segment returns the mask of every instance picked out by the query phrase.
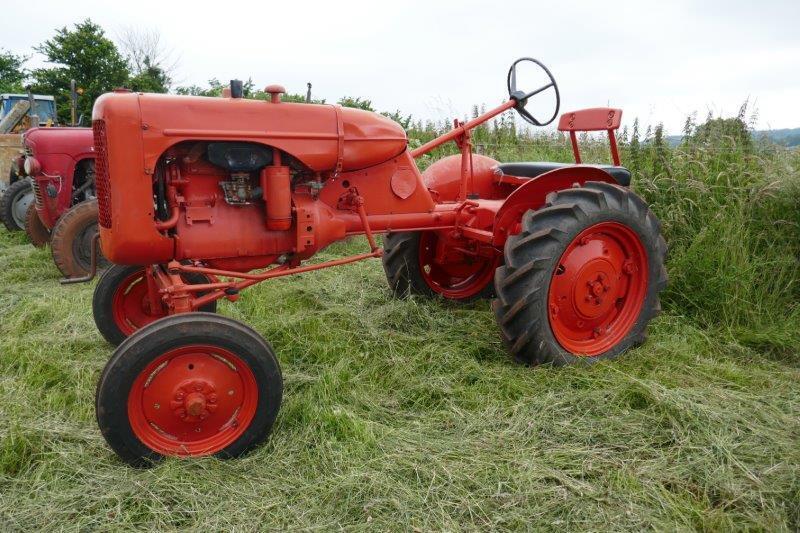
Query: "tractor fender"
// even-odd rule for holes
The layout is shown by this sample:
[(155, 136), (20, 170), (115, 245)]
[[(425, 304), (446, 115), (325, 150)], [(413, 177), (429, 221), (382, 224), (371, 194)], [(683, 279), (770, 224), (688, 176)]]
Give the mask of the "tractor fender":
[(581, 185), (589, 181), (597, 181), (617, 184), (616, 180), (610, 175), (601, 169), (591, 166), (577, 165), (570, 167), (557, 169), (545, 173), (531, 179), (519, 187), (510, 194), (495, 215), (492, 244), (497, 247), (502, 247), (509, 235), (518, 231), (518, 226), (522, 216), (528, 209), (538, 209), (546, 203), (546, 197), (550, 192), (570, 188), (576, 183)]
[[(462, 156), (458, 154), (445, 157), (431, 164), (422, 174), (423, 183), (438, 202), (457, 202), (461, 181), (461, 166)], [(498, 162), (492, 158), (478, 154), (472, 154), (471, 160), (472, 166), (472, 191), (482, 198), (496, 198), (498, 194), (498, 187), (495, 173)]]

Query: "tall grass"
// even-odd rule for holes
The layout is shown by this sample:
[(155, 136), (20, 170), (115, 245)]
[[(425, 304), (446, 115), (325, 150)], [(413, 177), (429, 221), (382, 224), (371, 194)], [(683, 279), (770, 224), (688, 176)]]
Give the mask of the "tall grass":
[[(676, 147), (668, 144), (659, 126), (640, 135), (637, 124), (620, 134), (622, 163), (634, 172), (632, 187), (644, 197), (661, 220), (669, 247), (668, 266), (670, 281), (662, 302), (671, 313), (689, 316), (703, 326), (725, 329), (740, 341), (758, 343), (783, 351), (800, 345), (800, 173), (800, 150), (789, 150), (751, 136), (745, 115), (746, 104), (738, 117), (727, 119), (711, 117), (698, 127), (688, 118), (683, 139)], [(555, 132), (543, 134), (516, 128), (513, 117), (504, 114), (491, 125), (477, 129), (473, 141), (480, 151), (501, 161), (573, 161), (573, 155), (567, 137)], [(604, 136), (580, 135), (581, 150), (586, 162), (610, 164), (609, 146)], [(410, 136), (419, 145), (441, 133), (447, 124), (417, 124)], [(455, 150), (447, 145), (423, 160), (423, 165)]]
[[(286, 388), (284, 405), (269, 443), (239, 461), (170, 460), (152, 470), (136, 471), (122, 464), (106, 446), (93, 419), (95, 381), (112, 350), (97, 333), (90, 312), (92, 285), (61, 287), (48, 250), (32, 249), (20, 234), (0, 233), (0, 510), (0, 530), (258, 529), (447, 530), (731, 530), (796, 531), (800, 526), (800, 355), (797, 342), (798, 154), (724, 136), (710, 140), (702, 133), (673, 148), (651, 136), (624, 143), (623, 158), (635, 171), (634, 187), (654, 205), (671, 246), (665, 313), (652, 324), (649, 342), (615, 361), (588, 367), (529, 369), (512, 363), (503, 348), (487, 303), (458, 307), (438, 300), (392, 298), (379, 262), (364, 262), (264, 283), (245, 292), (236, 306), (223, 302), (219, 312), (249, 322), (273, 344), (282, 366)], [(494, 143), (509, 132), (486, 130), (484, 152), (503, 160), (548, 159), (568, 161), (572, 155), (563, 138), (518, 133)], [(366, 243), (356, 240), (323, 251), (324, 260), (363, 248)], [(606, 157), (604, 143), (586, 136), (582, 142), (592, 160)]]

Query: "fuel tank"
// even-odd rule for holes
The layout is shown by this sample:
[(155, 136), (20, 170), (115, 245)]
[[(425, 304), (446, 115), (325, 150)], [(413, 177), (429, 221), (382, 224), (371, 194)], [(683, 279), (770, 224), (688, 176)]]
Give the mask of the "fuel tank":
[[(145, 166), (152, 165), (168, 146), (186, 140), (223, 139), (256, 142), (276, 147), (290, 154), (314, 171), (350, 171), (362, 169), (387, 161), (403, 152), (407, 144), (406, 133), (398, 123), (376, 113), (333, 105), (304, 104), (285, 102), (274, 103), (260, 100), (120, 92), (104, 94), (96, 101), (92, 118), (103, 120), (107, 115), (141, 124)], [(130, 100), (134, 100), (138, 103), (132, 106)]]

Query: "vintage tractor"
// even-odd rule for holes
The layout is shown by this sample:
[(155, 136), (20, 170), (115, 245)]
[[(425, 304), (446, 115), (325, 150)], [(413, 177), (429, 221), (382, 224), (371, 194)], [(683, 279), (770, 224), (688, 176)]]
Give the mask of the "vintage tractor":
[[(266, 439), (281, 405), (283, 385), (278, 362), (269, 343), (245, 324), (213, 313), (217, 299), (238, 300), (241, 290), (265, 280), (380, 257), (394, 294), (436, 295), (461, 302), (490, 296), (499, 331), (513, 357), (525, 363), (558, 365), (611, 358), (644, 341), (647, 323), (659, 312), (659, 293), (665, 285), (665, 247), (658, 221), (643, 200), (628, 189), (630, 173), (620, 165), (614, 133), (620, 124), (621, 110), (606, 108), (577, 111), (562, 115), (558, 128), (572, 137), (576, 164), (530, 162), (502, 164), (471, 152), (471, 130), (512, 108), (533, 125), (547, 125), (558, 116), (558, 89), (552, 74), (539, 62), (526, 57), (513, 63), (508, 75), (508, 101), (411, 151), (400, 125), (378, 114), (331, 105), (281, 103), (282, 86), (268, 86), (269, 102), (242, 99), (240, 83), (232, 83), (230, 97), (210, 98), (117, 92), (99, 97), (93, 109), (101, 250), (113, 264), (96, 285), (93, 303), (94, 320), (107, 341), (119, 345), (103, 371), (97, 390), (96, 415), (103, 436), (121, 458), (134, 465), (148, 465), (164, 456), (237, 456)], [(581, 131), (607, 131), (614, 165), (583, 165), (575, 133)], [(354, 235), (366, 235), (369, 251), (324, 262), (303, 263), (327, 245)], [(420, 174), (415, 159), (452, 140), (461, 154), (443, 158)], [(520, 66), (541, 66), (547, 82), (531, 91), (516, 87)], [(536, 119), (528, 102), (549, 90), (555, 94), (555, 112), (546, 120)], [(386, 233), (383, 250), (375, 237)]]
[(33, 128), (22, 135), (25, 149), (24, 172), (31, 180), (36, 201), (29, 207), (26, 219), (25, 230), (33, 245), (40, 246), (50, 242), (55, 264), (64, 275), (71, 278), (84, 276), (89, 273), (91, 262), (91, 244), (97, 232), (97, 203), (95, 199), (93, 133), (91, 128)]

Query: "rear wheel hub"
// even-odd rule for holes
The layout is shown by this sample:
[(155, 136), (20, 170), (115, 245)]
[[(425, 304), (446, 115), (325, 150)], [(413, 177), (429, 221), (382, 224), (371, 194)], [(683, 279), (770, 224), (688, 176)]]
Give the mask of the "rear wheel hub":
[(641, 310), (647, 287), (647, 256), (639, 236), (630, 228), (617, 222), (604, 222), (587, 228), (572, 241), (562, 255), (552, 278), (548, 294), (549, 320), (554, 336), (562, 347), (574, 354), (592, 356), (601, 354), (617, 344), (634, 326)]

